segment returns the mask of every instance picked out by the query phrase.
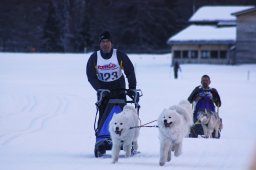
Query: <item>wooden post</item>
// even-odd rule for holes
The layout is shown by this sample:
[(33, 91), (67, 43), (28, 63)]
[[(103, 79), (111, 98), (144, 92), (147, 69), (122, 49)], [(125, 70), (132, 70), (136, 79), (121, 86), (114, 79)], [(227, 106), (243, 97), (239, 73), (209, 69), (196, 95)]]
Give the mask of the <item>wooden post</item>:
[(250, 78), (250, 70), (248, 70), (247, 75), (247, 79), (249, 82)]

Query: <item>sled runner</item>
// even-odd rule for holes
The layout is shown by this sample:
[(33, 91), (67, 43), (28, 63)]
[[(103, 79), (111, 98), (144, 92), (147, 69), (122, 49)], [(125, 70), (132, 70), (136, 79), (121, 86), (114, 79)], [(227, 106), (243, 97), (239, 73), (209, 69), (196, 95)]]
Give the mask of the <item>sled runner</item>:
[[(96, 122), (98, 111), (99, 113), (99, 108), (103, 101), (105, 96), (107, 93), (111, 94), (111, 91), (107, 89), (100, 89), (99, 92), (98, 100), (96, 103), (97, 110), (95, 118), (94, 127), (96, 139), (95, 149), (94, 150), (95, 157), (99, 157), (103, 156), (106, 152), (107, 150), (111, 150), (112, 148), (112, 143), (109, 130), (109, 124), (112, 118), (114, 113), (120, 113), (125, 105), (128, 103), (134, 104), (134, 106), (137, 110), (138, 115), (140, 107), (139, 102), (139, 98), (143, 95), (141, 90), (135, 89), (137, 90), (126, 90), (128, 89), (121, 90), (125, 95), (127, 98), (128, 94), (132, 93), (133, 95), (132, 99), (129, 95), (130, 100), (112, 98), (110, 99), (109, 100), (102, 116), (100, 120), (97, 120), (100, 122)], [(97, 123), (97, 128), (96, 126)]]

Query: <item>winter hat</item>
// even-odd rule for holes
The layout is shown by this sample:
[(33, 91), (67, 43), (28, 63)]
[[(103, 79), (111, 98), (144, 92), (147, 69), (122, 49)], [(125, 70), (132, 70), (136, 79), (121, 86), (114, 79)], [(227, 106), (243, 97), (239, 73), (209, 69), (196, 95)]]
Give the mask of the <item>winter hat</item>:
[(99, 38), (99, 42), (100, 42), (104, 39), (108, 39), (108, 40), (112, 41), (111, 34), (107, 31), (105, 31), (101, 33)]

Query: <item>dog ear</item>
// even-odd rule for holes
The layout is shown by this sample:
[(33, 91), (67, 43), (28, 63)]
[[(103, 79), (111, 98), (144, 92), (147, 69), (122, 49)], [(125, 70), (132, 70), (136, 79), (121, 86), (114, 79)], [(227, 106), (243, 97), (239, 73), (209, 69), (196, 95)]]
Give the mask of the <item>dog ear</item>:
[(175, 105), (171, 106), (170, 105), (169, 109), (174, 110), (175, 110), (176, 105), (175, 107)]
[(113, 115), (113, 117), (117, 115), (119, 113), (114, 112)]
[(163, 111), (164, 114), (168, 114), (170, 110), (171, 109), (166, 109), (166, 107)]
[(162, 112), (163, 113), (165, 113), (167, 109), (164, 108)]

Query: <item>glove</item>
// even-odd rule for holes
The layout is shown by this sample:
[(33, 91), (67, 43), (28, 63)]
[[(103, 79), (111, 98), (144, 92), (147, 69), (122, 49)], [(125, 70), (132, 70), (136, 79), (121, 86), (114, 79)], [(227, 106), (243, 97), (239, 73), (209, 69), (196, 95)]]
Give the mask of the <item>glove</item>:
[[(127, 93), (127, 94), (134, 102), (138, 103), (139, 101), (139, 93), (134, 89), (129, 89)], [(136, 95), (136, 94), (137, 94), (138, 95)], [(136, 100), (135, 98), (136, 97)]]
[(135, 93), (136, 92), (132, 89), (130, 89), (127, 91), (127, 95), (132, 99), (134, 99)]
[(213, 100), (213, 96), (212, 93), (207, 93), (206, 96), (208, 98), (211, 100)]

